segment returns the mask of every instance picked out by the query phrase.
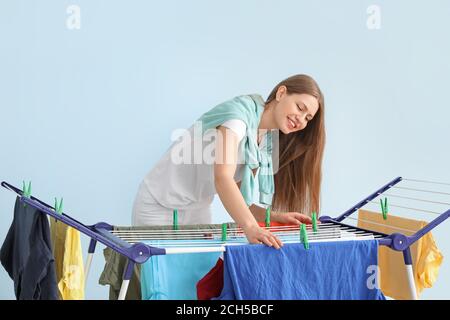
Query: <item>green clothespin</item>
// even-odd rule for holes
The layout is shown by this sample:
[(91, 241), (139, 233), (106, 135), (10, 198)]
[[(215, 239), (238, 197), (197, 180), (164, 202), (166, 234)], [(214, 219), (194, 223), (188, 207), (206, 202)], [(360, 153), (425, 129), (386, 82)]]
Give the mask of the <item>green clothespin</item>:
[(380, 199), (381, 208), (383, 217), (384, 220), (387, 220), (388, 208), (387, 202), (387, 198), (384, 198), (384, 204), (382, 199)]
[(301, 241), (304, 245), (304, 247), (305, 249), (309, 249), (309, 243), (306, 229), (306, 225), (305, 224), (301, 224), (300, 231), (300, 237)]
[(385, 221), (387, 219), (388, 209), (389, 211), (388, 207), (387, 198), (385, 198), (385, 204), (384, 202), (385, 211), (385, 215), (383, 217)]
[(27, 198), (30, 198), (31, 196), (31, 180), (29, 183), (27, 188), (26, 185), (25, 181), (23, 181), (23, 196)]
[(227, 223), (222, 223), (222, 241), (226, 241), (227, 239)]
[(271, 210), (269, 205), (266, 209), (265, 216), (265, 224), (266, 228), (269, 228), (270, 226), (270, 216)]
[[(26, 198), (30, 199), (31, 195), (31, 180), (29, 183), (27, 188), (26, 185), (25, 181), (23, 181), (23, 183), (22, 196)], [(26, 203), (24, 203), (24, 208), (26, 208)]]
[(177, 209), (174, 209), (173, 212), (173, 230), (177, 230), (179, 229), (178, 226), (178, 213)]
[(63, 203), (63, 198), (61, 198), (61, 200), (58, 204), (58, 201), (56, 197), (55, 198), (55, 206), (54, 204), (55, 212), (58, 213), (60, 215), (62, 215)]
[(317, 216), (316, 212), (313, 212), (312, 215), (312, 222), (313, 232), (317, 232)]

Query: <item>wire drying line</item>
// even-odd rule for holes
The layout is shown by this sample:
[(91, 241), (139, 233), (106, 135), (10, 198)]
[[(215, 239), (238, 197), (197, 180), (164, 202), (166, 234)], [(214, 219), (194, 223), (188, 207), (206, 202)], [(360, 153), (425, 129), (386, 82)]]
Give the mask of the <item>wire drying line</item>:
[(392, 188), (408, 190), (415, 191), (430, 193), (436, 194), (449, 195), (450, 195), (450, 193), (435, 191), (420, 189), (411, 188), (395, 186), (392, 186)]
[(408, 197), (396, 195), (384, 193), (384, 195), (392, 197), (407, 199), (412, 200), (424, 202), (437, 204), (446, 205), (450, 205), (450, 203), (442, 202), (427, 200), (420, 199), (412, 197)]
[[(409, 207), (402, 206), (390, 203), (389, 206), (392, 207), (405, 208), (403, 209), (414, 210), (423, 213), (430, 213), (440, 215), (443, 213), (428, 210), (422, 209), (413, 208)], [(371, 203), (379, 205), (379, 203), (374, 201), (368, 201)]]
[(450, 186), (450, 183), (437, 182), (433, 181), (425, 180), (414, 179), (404, 178), (401, 180), (410, 181), (416, 182), (429, 183), (434, 184), (445, 185)]
[(352, 220), (365, 222), (371, 224), (380, 226), (384, 227), (388, 227), (391, 229), (399, 230), (401, 231), (405, 231), (413, 233), (413, 234), (417, 232), (417, 230), (411, 230), (403, 228), (397, 227), (376, 222), (363, 219), (356, 218), (352, 217), (347, 217), (347, 219), (351, 219)]

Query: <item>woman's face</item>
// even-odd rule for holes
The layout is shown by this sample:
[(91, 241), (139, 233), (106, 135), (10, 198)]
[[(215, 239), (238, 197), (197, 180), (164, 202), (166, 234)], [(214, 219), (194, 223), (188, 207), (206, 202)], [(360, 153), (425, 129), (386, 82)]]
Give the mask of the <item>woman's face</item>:
[(308, 122), (312, 120), (319, 108), (318, 100), (314, 96), (307, 94), (296, 94), (298, 93), (288, 94), (285, 86), (280, 86), (275, 97), (278, 101), (274, 109), (275, 121), (279, 130), (286, 134), (302, 130), (307, 126)]

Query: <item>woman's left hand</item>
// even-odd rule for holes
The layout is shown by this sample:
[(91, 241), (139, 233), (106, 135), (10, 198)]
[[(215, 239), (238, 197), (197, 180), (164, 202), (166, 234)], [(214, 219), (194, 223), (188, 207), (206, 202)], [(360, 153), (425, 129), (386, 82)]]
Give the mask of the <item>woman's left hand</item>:
[[(271, 216), (271, 220), (277, 222), (285, 224), (290, 224), (299, 225), (302, 223), (308, 224), (312, 224), (312, 218), (304, 214), (302, 214), (298, 212), (278, 212), (276, 213), (272, 212)], [(318, 225), (320, 222), (318, 219), (317, 221)]]

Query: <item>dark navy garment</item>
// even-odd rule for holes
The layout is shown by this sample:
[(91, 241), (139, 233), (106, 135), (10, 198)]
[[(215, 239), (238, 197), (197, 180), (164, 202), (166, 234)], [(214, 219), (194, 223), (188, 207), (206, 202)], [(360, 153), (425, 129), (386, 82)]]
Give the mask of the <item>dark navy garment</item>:
[(17, 300), (57, 300), (58, 296), (55, 267), (50, 237), (49, 223), (46, 214), (30, 206), (23, 203), (17, 197), (14, 210), (14, 218), (4, 242), (0, 250), (0, 261), (14, 282), (15, 293)]
[(323, 242), (311, 243), (308, 250), (300, 243), (286, 244), (279, 250), (263, 245), (251, 245), (227, 246), (224, 258), (224, 286), (219, 299), (224, 300), (246, 299), (253, 300), (271, 299), (276, 300), (294, 299), (299, 300), (365, 300), (369, 299), (384, 300), (385, 298), (377, 283), (378, 244), (376, 240), (358, 241)]

